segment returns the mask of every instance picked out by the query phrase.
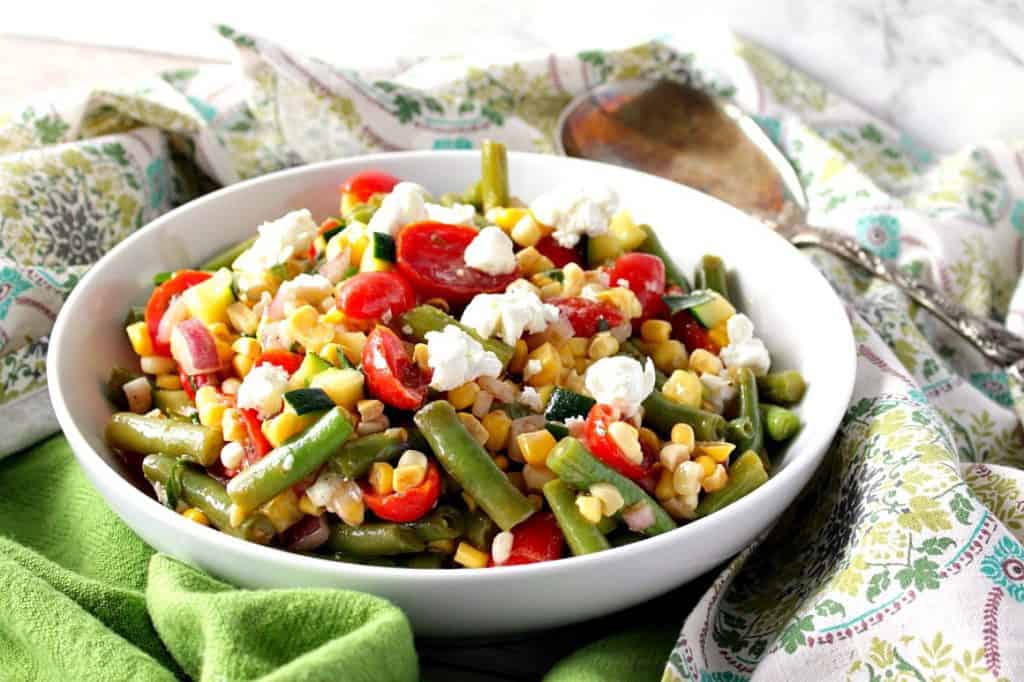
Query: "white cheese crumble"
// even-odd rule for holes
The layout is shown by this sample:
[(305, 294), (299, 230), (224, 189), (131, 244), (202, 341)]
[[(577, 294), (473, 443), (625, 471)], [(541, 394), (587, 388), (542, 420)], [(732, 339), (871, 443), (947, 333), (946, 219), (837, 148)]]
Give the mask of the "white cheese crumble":
[(504, 231), (495, 226), (488, 226), (481, 230), (467, 247), (464, 253), (464, 260), (467, 266), (484, 272), (491, 275), (507, 274), (515, 271), (517, 265), (512, 241)]
[(256, 409), (262, 418), (270, 417), (280, 411), (283, 407), (283, 395), (288, 390), (289, 376), (285, 370), (277, 366), (269, 364), (263, 364), (252, 369), (246, 376), (239, 387), (236, 398), (238, 407)]
[(656, 376), (653, 363), (649, 357), (645, 366), (636, 360), (622, 355), (600, 359), (588, 368), (585, 375), (585, 386), (593, 398), (599, 403), (615, 407), (621, 411), (623, 417), (628, 418), (639, 412), (641, 405), (654, 389)]
[(720, 357), (727, 368), (749, 368), (757, 376), (764, 376), (768, 372), (771, 362), (769, 353), (763, 341), (753, 335), (754, 327), (752, 322), (745, 314), (735, 314), (728, 319), (727, 326), (729, 344), (720, 350)]
[(477, 294), (466, 308), (461, 317), (462, 324), (472, 328), (484, 338), (499, 337), (508, 345), (514, 345), (524, 332), (535, 333), (543, 332), (549, 324), (559, 319), (559, 309), (552, 305), (543, 303), (537, 295), (529, 290), (517, 289), (501, 294)]
[(240, 273), (240, 288), (247, 289), (256, 284), (265, 271), (277, 265), (288, 261), (294, 256), (306, 253), (317, 234), (318, 227), (308, 209), (301, 209), (289, 213), (276, 220), (265, 223), (258, 228), (259, 235), (255, 242), (232, 262), (232, 269)]
[(597, 236), (607, 232), (612, 217), (618, 207), (618, 197), (610, 187), (598, 185), (591, 186), (561, 185), (535, 199), (530, 206), (531, 213), (537, 221), (554, 229), (553, 237), (562, 246), (572, 248), (578, 243), (581, 235)]
[(468, 204), (453, 203), (450, 207), (431, 203), (426, 203), (425, 208), (428, 220), (448, 224), (473, 226), (476, 213), (475, 206)]
[(527, 407), (535, 412), (539, 412), (543, 411), (543, 404), (540, 395), (535, 388), (528, 386), (523, 388), (518, 397), (518, 402)]
[(736, 389), (723, 370), (723, 375), (718, 375), (707, 373), (701, 374), (700, 379), (705, 390), (704, 393), (707, 401), (714, 407), (717, 412), (721, 412), (725, 404), (731, 400), (736, 394)]
[(368, 226), (370, 231), (386, 233), (393, 236), (404, 226), (411, 223), (427, 220), (428, 216), (425, 202), (426, 190), (420, 185), (410, 182), (402, 182), (397, 184), (383, 200), (380, 206), (371, 218)]
[(440, 391), (447, 391), (484, 376), (496, 378), (501, 372), (502, 364), (495, 354), (484, 349), (480, 343), (455, 325), (448, 325), (440, 332), (433, 331), (426, 334), (428, 358), (428, 364), (434, 372), (429, 386)]

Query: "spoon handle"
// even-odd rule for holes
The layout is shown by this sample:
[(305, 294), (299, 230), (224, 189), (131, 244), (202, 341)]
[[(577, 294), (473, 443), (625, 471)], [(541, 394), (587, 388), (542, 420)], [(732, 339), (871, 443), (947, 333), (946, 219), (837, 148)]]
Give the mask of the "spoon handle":
[(1024, 358), (1024, 338), (1012, 333), (999, 323), (971, 312), (949, 298), (941, 292), (923, 283), (864, 248), (854, 239), (834, 231), (796, 224), (785, 231), (791, 243), (798, 247), (816, 246), (823, 249), (866, 270), (872, 274), (897, 286), (919, 304), (930, 311), (940, 320), (972, 344), (987, 358), (1001, 366), (1008, 366)]

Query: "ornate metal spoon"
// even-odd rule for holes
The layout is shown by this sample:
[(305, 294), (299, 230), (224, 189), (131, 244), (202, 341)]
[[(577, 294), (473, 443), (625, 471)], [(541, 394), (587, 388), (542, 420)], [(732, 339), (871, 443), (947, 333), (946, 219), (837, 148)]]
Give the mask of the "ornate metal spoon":
[(926, 285), (861, 246), (853, 238), (831, 231), (806, 224), (807, 197), (794, 169), (757, 124), (738, 107), (683, 82), (633, 80), (605, 84), (580, 95), (567, 106), (558, 123), (556, 138), (564, 154), (630, 167), (666, 177), (708, 193), (758, 217), (797, 247), (816, 246), (832, 253), (897, 286), (976, 347), (984, 356), (1004, 367), (1024, 359), (1024, 340), (992, 320), (973, 314), (936, 289)]

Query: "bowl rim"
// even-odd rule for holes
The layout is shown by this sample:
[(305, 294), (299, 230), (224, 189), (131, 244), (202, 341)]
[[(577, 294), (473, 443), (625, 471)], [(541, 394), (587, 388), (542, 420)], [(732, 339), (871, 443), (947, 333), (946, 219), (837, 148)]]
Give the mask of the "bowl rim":
[[(64, 303), (52, 330), (47, 358), (47, 383), (51, 402), (59, 424), (80, 465), (103, 497), (104, 488), (136, 514), (145, 516), (152, 525), (168, 527), (191, 542), (219, 545), (249, 561), (273, 561), (284, 567), (311, 570), (340, 578), (383, 579), (403, 578), (440, 585), (452, 582), (498, 581), (518, 577), (542, 578), (609, 560), (657, 553), (696, 534), (722, 531), (739, 517), (756, 511), (769, 496), (779, 494), (790, 482), (810, 478), (823, 460), (839, 428), (853, 391), (856, 377), (856, 355), (855, 344), (845, 305), (819, 270), (805, 260), (807, 272), (819, 281), (840, 309), (846, 348), (835, 349), (837, 373), (833, 380), (845, 379), (844, 384), (836, 387), (841, 396), (825, 416), (834, 423), (825, 442), (807, 444), (807, 450), (820, 449), (819, 454), (801, 454), (759, 488), (719, 512), (643, 540), (596, 553), (531, 564), (501, 567), (499, 571), (462, 571), (447, 569), (416, 569), (348, 563), (290, 552), (285, 549), (255, 544), (190, 521), (155, 501), (118, 473), (88, 442), (69, 411), (60, 378), (67, 353), (61, 352), (73, 337), (68, 325), (71, 310), (103, 272), (105, 264), (137, 242), (147, 239), (158, 227), (202, 205), (221, 201), (225, 195), (263, 185), (272, 185), (283, 178), (315, 173), (332, 166), (353, 166), (421, 158), (439, 159), (478, 154), (478, 150), (420, 150), (371, 154), (328, 160), (277, 171), (223, 187), (171, 210), (136, 230), (92, 265)], [(683, 185), (644, 172), (583, 159), (528, 152), (509, 151), (510, 159), (524, 157), (558, 165), (596, 167), (639, 176), (646, 183), (671, 185), (672, 189), (691, 195), (689, 201), (712, 202), (730, 211), (754, 230), (757, 220), (720, 200)], [(782, 237), (772, 232), (770, 237), (789, 245)]]

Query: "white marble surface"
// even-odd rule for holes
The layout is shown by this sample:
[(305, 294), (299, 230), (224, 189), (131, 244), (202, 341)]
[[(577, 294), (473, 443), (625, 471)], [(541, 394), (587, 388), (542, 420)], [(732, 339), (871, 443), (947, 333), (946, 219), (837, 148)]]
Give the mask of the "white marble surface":
[[(547, 0), (450, 0), (359, 3), (328, 3), (293, 0), (286, 5), (238, 1), (176, 0), (173, 14), (163, 7), (158, 17), (136, 5), (114, 0), (66, 1), (44, 4), (20, 3), (17, 9), (5, 11), (3, 31), (212, 59), (230, 59), (230, 48), (210, 28), (211, 23), (224, 22), (272, 37), (338, 63), (361, 64), (376, 62), (390, 55), (501, 54), (526, 50), (576, 49), (626, 41), (668, 32), (693, 31), (705, 35), (720, 22), (768, 47), (939, 152), (990, 136), (1024, 137), (1024, 0), (724, 0), (706, 3), (642, 0), (587, 0), (570, 2)], [(113, 77), (117, 70), (107, 67), (96, 79)], [(32, 69), (32, 62), (21, 62), (18, 69)]]

